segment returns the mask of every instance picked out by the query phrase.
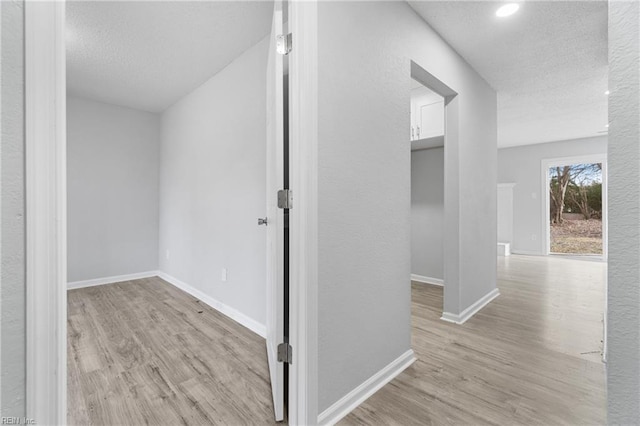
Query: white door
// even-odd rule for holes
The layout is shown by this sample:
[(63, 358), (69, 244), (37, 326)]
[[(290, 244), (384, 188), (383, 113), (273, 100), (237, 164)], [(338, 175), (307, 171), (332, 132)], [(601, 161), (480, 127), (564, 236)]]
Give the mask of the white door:
[(276, 36), (282, 33), (283, 24), (282, 1), (275, 2), (266, 76), (267, 80), (267, 175), (266, 179), (267, 201), (267, 314), (266, 320), (267, 334), (266, 342), (275, 416), (275, 421), (282, 421), (284, 417), (284, 368), (282, 363), (278, 362), (278, 344), (283, 342), (284, 330), (284, 213), (277, 205), (277, 191), (283, 188), (284, 174), (284, 150), (283, 146), (284, 130), (283, 75), (283, 60), (276, 50)]

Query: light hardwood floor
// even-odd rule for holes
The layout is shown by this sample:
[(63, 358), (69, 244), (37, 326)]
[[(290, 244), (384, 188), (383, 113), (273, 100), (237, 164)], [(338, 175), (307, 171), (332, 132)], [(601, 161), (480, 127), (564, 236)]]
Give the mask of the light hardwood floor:
[(602, 263), (556, 258), (512, 256), (498, 260), (498, 285), (502, 295), (461, 326), (440, 321), (443, 288), (417, 283), (412, 284), (413, 315), (412, 344), (418, 360), (403, 373), (375, 394), (343, 420), (341, 424), (462, 425), (597, 425), (605, 424), (605, 370), (601, 361), (602, 315), (604, 309), (606, 264)]
[[(441, 321), (442, 288), (413, 282), (413, 345), (418, 361), (343, 420), (342, 424), (524, 425), (605, 424), (605, 397), (604, 368), (600, 360), (606, 264), (556, 258), (512, 256), (499, 259), (499, 287), (502, 295), (462, 326)], [(68, 360), (69, 425), (273, 424), (267, 363), (263, 339), (183, 292), (157, 278), (69, 291)]]
[(68, 424), (73, 425), (151, 425), (266, 424), (273, 423), (271, 393), (264, 340), (191, 296), (155, 277), (134, 281), (68, 291)]

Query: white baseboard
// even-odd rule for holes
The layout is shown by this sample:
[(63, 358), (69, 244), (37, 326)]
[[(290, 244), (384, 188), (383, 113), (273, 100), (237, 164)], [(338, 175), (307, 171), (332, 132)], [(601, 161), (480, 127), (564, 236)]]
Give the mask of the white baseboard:
[(511, 249), (511, 254), (519, 255), (536, 256), (543, 256), (545, 255), (538, 251), (519, 250), (519, 249), (512, 248), (514, 249)]
[(500, 256), (506, 257), (511, 255), (511, 244), (508, 242), (498, 242), (497, 245), (497, 255)]
[(145, 278), (154, 277), (159, 275), (159, 271), (149, 271), (145, 272), (123, 275), (100, 278), (80, 281), (70, 282), (66, 285), (68, 290), (102, 285), (134, 280), (139, 279)]
[(438, 286), (444, 286), (444, 281), (441, 279), (424, 276), (415, 274), (411, 274), (411, 281), (414, 281), (422, 283), (435, 285)]
[(416, 359), (412, 350), (409, 350), (395, 360), (379, 371), (324, 411), (318, 417), (318, 425), (334, 425), (367, 399), (398, 375), (413, 363)]
[(199, 290), (181, 281), (176, 278), (161, 271), (159, 271), (158, 276), (169, 283), (178, 288), (195, 297), (221, 313), (242, 325), (262, 337), (266, 339), (266, 325), (262, 324), (233, 308), (219, 301)]
[(458, 324), (462, 324), (470, 318), (485, 306), (500, 295), (498, 288), (495, 288), (484, 296), (471, 305), (458, 315), (451, 313), (447, 312), (443, 312), (441, 319), (445, 321), (454, 323)]

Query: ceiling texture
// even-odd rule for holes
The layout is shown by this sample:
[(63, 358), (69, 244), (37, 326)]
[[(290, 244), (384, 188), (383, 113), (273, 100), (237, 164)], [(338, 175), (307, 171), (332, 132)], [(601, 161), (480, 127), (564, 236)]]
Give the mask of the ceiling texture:
[(271, 26), (273, 3), (264, 1), (202, 2), (155, 2), (67, 1), (67, 82), (69, 94), (152, 112), (161, 112), (202, 84), (269, 33)]
[[(510, 17), (497, 18), (494, 13), (502, 1), (444, 1), (409, 1), (410, 6), (451, 45), (498, 92), (498, 147), (505, 147), (601, 135), (606, 132), (607, 114), (607, 5), (606, 1), (522, 1), (520, 10)], [(161, 112), (203, 83), (268, 34), (271, 24), (272, 3), (263, 1), (239, 1), (155, 2), (67, 1), (67, 81), (69, 94), (152, 112)]]
[(510, 17), (497, 18), (494, 11), (506, 2), (480, 1), (451, 1), (408, 1), (412, 8), (454, 48), (498, 93), (498, 148), (595, 136), (606, 134), (608, 61), (607, 48), (607, 1), (521, 1), (519, 11)]

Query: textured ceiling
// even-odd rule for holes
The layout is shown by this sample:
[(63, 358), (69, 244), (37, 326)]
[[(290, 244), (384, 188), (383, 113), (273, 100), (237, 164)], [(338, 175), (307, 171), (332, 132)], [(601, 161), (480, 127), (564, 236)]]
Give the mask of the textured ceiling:
[(67, 1), (67, 84), (69, 93), (110, 103), (153, 112), (162, 111), (217, 73), (243, 52), (266, 36), (270, 29), (273, 3), (264, 1), (166, 2)]
[(507, 18), (496, 18), (495, 10), (506, 2), (430, 1), (409, 1), (410, 5), (498, 92), (498, 147), (505, 147), (601, 135), (607, 122), (607, 99), (604, 93), (607, 89), (608, 68), (607, 49), (607, 3), (603, 1), (533, 1), (521, 2), (519, 12)]

